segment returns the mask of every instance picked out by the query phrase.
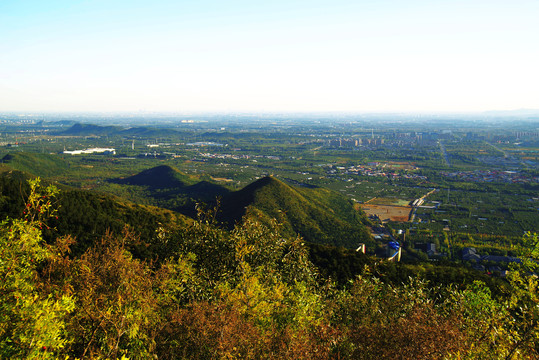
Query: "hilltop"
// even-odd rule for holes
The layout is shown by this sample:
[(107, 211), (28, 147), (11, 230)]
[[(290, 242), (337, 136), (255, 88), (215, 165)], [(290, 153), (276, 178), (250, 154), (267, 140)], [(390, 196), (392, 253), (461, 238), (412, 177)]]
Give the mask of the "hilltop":
[(146, 198), (151, 200), (155, 205), (181, 212), (190, 216), (194, 216), (194, 206), (196, 202), (213, 202), (217, 197), (221, 197), (229, 193), (229, 189), (194, 176), (188, 175), (174, 168), (167, 165), (161, 165), (143, 171), (135, 175), (121, 179), (111, 179), (110, 181), (121, 185), (133, 187), (135, 191), (144, 192)]
[(157, 189), (184, 188), (195, 183), (197, 179), (167, 165), (161, 165), (140, 172), (132, 176), (120, 179), (114, 180), (114, 182), (121, 184), (144, 186)]

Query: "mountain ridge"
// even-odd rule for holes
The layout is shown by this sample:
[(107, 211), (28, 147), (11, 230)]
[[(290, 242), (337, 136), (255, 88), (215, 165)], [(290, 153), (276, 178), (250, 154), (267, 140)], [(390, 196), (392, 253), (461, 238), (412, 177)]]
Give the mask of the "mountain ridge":
[(126, 128), (117, 126), (104, 126), (92, 124), (75, 123), (70, 127), (57, 133), (56, 135), (83, 136), (120, 136), (137, 137), (141, 136), (148, 137), (169, 137), (171, 132), (175, 132), (174, 130), (168, 129), (167, 130), (156, 128), (143, 126)]

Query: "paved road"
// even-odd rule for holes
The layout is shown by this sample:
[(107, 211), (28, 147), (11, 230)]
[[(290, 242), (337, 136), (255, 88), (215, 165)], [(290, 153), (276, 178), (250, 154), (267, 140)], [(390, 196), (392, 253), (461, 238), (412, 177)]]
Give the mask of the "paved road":
[(504, 156), (504, 158), (508, 158), (508, 157), (507, 153), (503, 150), (494, 145), (494, 144), (487, 142), (488, 146), (489, 145), (498, 151), (502, 152)]
[(448, 155), (444, 146), (442, 142), (443, 141), (439, 141), (440, 150), (441, 150), (443, 158), (444, 158), (446, 165), (450, 167), (451, 165), (449, 160)]

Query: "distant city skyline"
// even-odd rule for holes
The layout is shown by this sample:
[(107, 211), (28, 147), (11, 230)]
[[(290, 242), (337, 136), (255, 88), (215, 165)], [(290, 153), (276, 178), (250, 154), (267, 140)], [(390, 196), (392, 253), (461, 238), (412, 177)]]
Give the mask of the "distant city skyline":
[(222, 1), (123, 0), (65, 1), (8, 0), (0, 2), (0, 112), (258, 112), (401, 112), (424, 113), (478, 112), (494, 110), (539, 109), (539, 2), (530, 0), (500, 1), (382, 0), (378, 1), (346, 0), (277, 0), (266, 2), (240, 0)]

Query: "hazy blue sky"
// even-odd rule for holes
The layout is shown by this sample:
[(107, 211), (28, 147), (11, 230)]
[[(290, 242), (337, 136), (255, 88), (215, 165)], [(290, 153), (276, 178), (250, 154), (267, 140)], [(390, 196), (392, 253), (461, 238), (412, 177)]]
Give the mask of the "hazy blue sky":
[(282, 0), (218, 1), (116, 0), (66, 1), (44, 0), (0, 0), (0, 111), (372, 111), (473, 111), (527, 108), (539, 108), (539, 0), (510, 0), (443, 0), (408, 1), (386, 0)]

